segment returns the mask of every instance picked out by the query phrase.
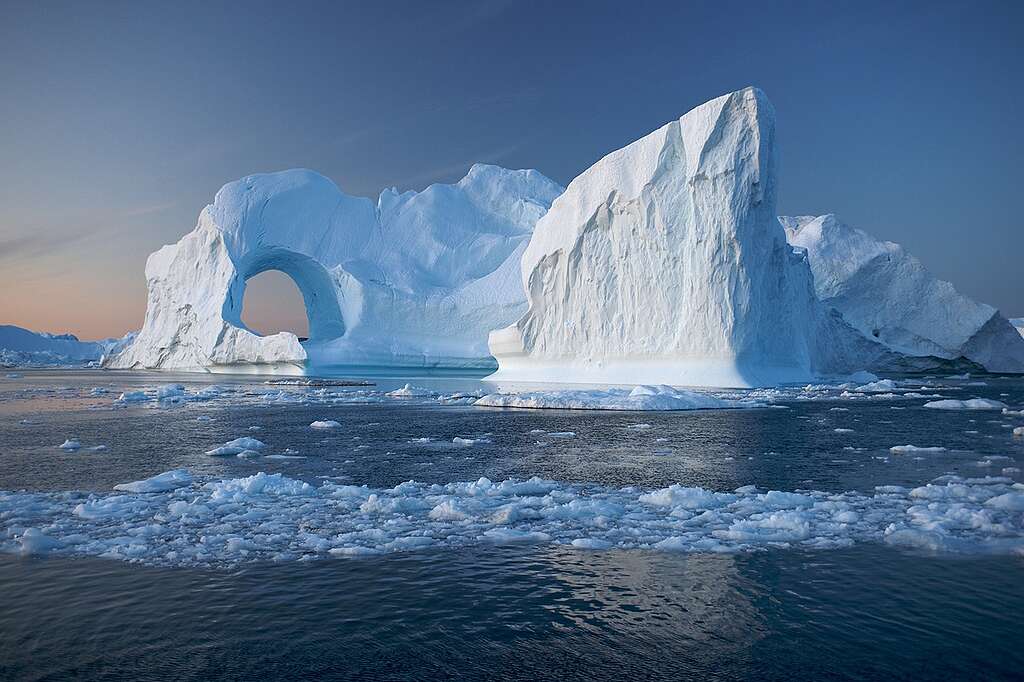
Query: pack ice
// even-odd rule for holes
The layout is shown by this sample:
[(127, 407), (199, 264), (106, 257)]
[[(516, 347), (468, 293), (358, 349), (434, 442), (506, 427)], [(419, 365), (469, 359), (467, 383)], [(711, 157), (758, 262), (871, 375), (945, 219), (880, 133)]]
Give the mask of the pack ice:
[(822, 302), (840, 312), (845, 320), (867, 337), (875, 338), (900, 355), (891, 358), (894, 366), (874, 369), (913, 370), (930, 369), (938, 363), (963, 360), (993, 372), (1024, 373), (1024, 340), (1015, 327), (993, 307), (976, 302), (956, 291), (951, 283), (933, 277), (919, 261), (896, 243), (876, 239), (863, 231), (844, 224), (833, 215), (779, 218), (792, 245), (805, 249), (813, 274), (816, 293)]
[(733, 386), (739, 387), (808, 380), (820, 373), (861, 369), (885, 351), (878, 344), (862, 337), (817, 302), (806, 257), (790, 246), (775, 214), (774, 110), (761, 90), (749, 88), (707, 102), (641, 139), (604, 157), (574, 180), (537, 225), (522, 260), (522, 279), (530, 308), (515, 324), (490, 334), (490, 349), (500, 364), (494, 380)]
[[(486, 333), (517, 318), (525, 307), (517, 273), (520, 257), (535, 224), (563, 188), (537, 172), (476, 165), (454, 185), (433, 185), (421, 192), (383, 191), (377, 202), (343, 193), (328, 179), (307, 169), (249, 176), (224, 186), (200, 215), (197, 227), (179, 241), (152, 254), (146, 264), (148, 302), (144, 326), (133, 342), (103, 362), (110, 368), (208, 368), (224, 365), (278, 365), (283, 371), (302, 364), (469, 365), (493, 365), (486, 348)], [(240, 317), (247, 279), (267, 270), (280, 270), (296, 281), (309, 315), (310, 337), (304, 344), (291, 332), (261, 336), (246, 328)]]

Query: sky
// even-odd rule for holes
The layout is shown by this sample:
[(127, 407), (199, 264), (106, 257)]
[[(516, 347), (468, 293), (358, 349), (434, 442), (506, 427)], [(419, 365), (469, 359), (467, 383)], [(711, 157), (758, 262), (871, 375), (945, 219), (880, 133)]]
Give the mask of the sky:
[[(187, 233), (221, 185), (248, 174), (303, 166), (322, 172), (348, 193), (374, 197), (384, 188), (421, 189), (432, 182), (456, 182), (475, 161), (540, 171), (563, 185), (600, 158), (720, 94), (754, 84), (765, 91), (776, 107), (780, 214), (836, 213), (846, 222), (903, 245), (935, 274), (1010, 316), (1024, 316), (1024, 231), (1019, 210), (1024, 142), (1024, 3), (996, 2), (470, 2), (28, 2), (0, 0), (0, 322), (90, 338), (114, 337), (142, 326), (146, 300), (144, 265), (147, 254)], [(262, 331), (305, 330), (301, 299), (285, 276), (266, 274), (254, 279), (246, 294), (244, 319)]]

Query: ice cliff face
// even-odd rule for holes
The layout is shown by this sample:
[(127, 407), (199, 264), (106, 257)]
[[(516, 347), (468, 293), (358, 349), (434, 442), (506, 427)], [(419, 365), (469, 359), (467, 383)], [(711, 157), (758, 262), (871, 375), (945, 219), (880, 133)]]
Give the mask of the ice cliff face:
[(805, 249), (813, 272), (816, 293), (822, 302), (838, 310), (845, 320), (869, 338), (874, 338), (903, 356), (882, 369), (925, 369), (936, 360), (957, 361), (963, 359), (994, 372), (1024, 372), (1024, 341), (1008, 320), (992, 307), (972, 300), (956, 291), (951, 283), (933, 277), (917, 259), (897, 244), (878, 240), (864, 232), (844, 224), (831, 215), (780, 218), (791, 244)]
[(513, 325), (490, 334), (490, 349), (500, 364), (494, 380), (745, 386), (809, 380), (814, 374), (848, 364), (845, 355), (880, 353), (875, 344), (854, 339), (851, 330), (817, 304), (806, 259), (790, 247), (775, 214), (774, 112), (763, 92), (751, 87), (710, 101), (639, 140), (606, 156), (574, 180), (538, 224), (522, 259), (522, 277), (530, 309)]
[[(344, 194), (331, 181), (309, 170), (295, 170), (247, 177), (224, 186), (200, 216), (197, 227), (176, 244), (163, 247), (147, 260), (148, 304), (144, 326), (134, 341), (105, 359), (104, 366), (118, 368), (201, 368), (245, 364), (289, 366), (310, 362), (314, 364), (469, 365), (489, 362), (485, 339), (488, 331), (514, 320), (525, 308), (517, 274), (520, 257), (534, 225), (563, 189), (534, 170), (514, 171), (478, 164), (456, 185), (432, 185), (421, 193), (385, 191), (376, 202)], [(240, 319), (246, 279), (270, 269), (283, 271), (295, 281), (306, 303), (311, 337), (305, 345), (289, 332), (262, 337), (247, 329)]]

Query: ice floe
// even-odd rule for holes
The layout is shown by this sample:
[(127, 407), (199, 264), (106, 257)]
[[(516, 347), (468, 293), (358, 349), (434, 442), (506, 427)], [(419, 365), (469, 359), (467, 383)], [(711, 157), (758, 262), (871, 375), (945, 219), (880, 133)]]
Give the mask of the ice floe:
[(255, 560), (287, 561), (329, 555), (352, 556), (479, 544), (552, 543), (587, 549), (648, 549), (684, 552), (738, 552), (781, 547), (832, 548), (863, 542), (884, 542), (936, 551), (1024, 553), (1024, 486), (1004, 477), (966, 478), (948, 475), (919, 487), (879, 486), (871, 492), (773, 491), (746, 485), (730, 492), (675, 485), (660, 489), (616, 488), (534, 479), (493, 482), (487, 479), (441, 484), (406, 482), (391, 488), (372, 488), (327, 481), (318, 486), (279, 474), (260, 473), (243, 478), (197, 481), (186, 470), (175, 470), (141, 481), (118, 485), (115, 493), (51, 492), (0, 492), (0, 550), (17, 553), (51, 553), (100, 556), (150, 564), (179, 565), (226, 565)]
[(753, 401), (721, 399), (705, 392), (680, 389), (665, 385), (651, 386), (642, 385), (631, 389), (612, 388), (605, 390), (594, 389), (539, 391), (515, 393), (495, 393), (481, 397), (474, 404), (478, 406), (497, 407), (599, 410), (632, 410), (657, 411), (759, 407), (764, 406)]
[(248, 451), (259, 451), (266, 447), (266, 444), (259, 440), (251, 437), (239, 437), (220, 446), (206, 452), (207, 455), (216, 456), (227, 456), (238, 455)]
[(889, 450), (894, 454), (929, 454), (942, 453), (948, 450), (944, 447), (933, 446), (929, 447), (920, 447), (910, 444), (905, 445), (899, 445), (890, 447)]
[(341, 426), (339, 422), (332, 420), (317, 420), (310, 423), (310, 428), (319, 429), (328, 429), (337, 428)]
[(933, 409), (954, 410), (999, 410), (1008, 408), (1006, 404), (996, 400), (981, 398), (973, 398), (966, 400), (957, 400), (949, 399), (927, 402), (922, 407)]

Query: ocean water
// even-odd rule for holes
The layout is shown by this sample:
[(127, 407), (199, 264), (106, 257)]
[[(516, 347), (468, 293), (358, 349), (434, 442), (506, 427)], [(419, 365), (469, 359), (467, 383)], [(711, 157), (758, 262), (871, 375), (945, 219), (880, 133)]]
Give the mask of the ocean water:
[[(756, 409), (638, 412), (493, 409), (468, 405), (484, 386), (472, 377), (367, 377), (375, 386), (266, 384), (263, 378), (80, 371), (21, 371), (0, 382), (0, 679), (243, 679), (264, 678), (389, 679), (1018, 679), (1024, 667), (1024, 481), (1024, 440), (1012, 432), (1024, 423), (1024, 380), (998, 377), (904, 378), (893, 387), (821, 386), (729, 395), (769, 405)], [(185, 469), (192, 484), (153, 493), (115, 491), (113, 486)], [(942, 410), (923, 407), (932, 400), (977, 398), (1003, 402), (1008, 410)], [(243, 457), (205, 454), (241, 436), (265, 444)], [(337, 421), (334, 428), (311, 429), (316, 420)], [(409, 382), (411, 395), (385, 395)], [(944, 450), (890, 451), (904, 445)]]

